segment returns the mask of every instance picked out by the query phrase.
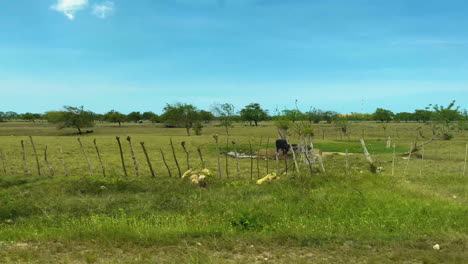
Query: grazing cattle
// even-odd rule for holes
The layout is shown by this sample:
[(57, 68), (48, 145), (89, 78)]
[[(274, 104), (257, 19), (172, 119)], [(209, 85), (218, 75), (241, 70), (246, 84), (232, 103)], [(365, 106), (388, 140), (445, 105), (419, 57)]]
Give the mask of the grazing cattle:
[(279, 150), (282, 150), (283, 154), (285, 154), (289, 151), (290, 147), (290, 146), (287, 141), (282, 139), (278, 139), (277, 141), (276, 139), (276, 150), (279, 154)]

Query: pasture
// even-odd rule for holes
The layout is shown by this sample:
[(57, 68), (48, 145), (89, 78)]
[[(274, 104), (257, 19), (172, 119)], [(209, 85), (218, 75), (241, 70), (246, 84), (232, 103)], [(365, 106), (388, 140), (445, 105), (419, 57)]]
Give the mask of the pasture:
[[(285, 164), (292, 164), (292, 160), (276, 162), (274, 158), (266, 159), (264, 154), (274, 149), (274, 142), (278, 137), (277, 129), (270, 123), (263, 123), (258, 128), (236, 123), (226, 138), (224, 128), (212, 124), (205, 127), (201, 136), (185, 136), (185, 129), (163, 127), (159, 124), (97, 124), (93, 134), (79, 136), (92, 169), (90, 169), (73, 129), (57, 130), (52, 124), (0, 123), (0, 262), (75, 263), (351, 263), (463, 263), (468, 257), (468, 174), (464, 171), (466, 164), (466, 147), (468, 131), (456, 131), (452, 140), (435, 140), (413, 157), (401, 156), (409, 150), (412, 143), (426, 141), (431, 135), (430, 126), (420, 123), (391, 123), (384, 129), (382, 124), (364, 122), (350, 124), (350, 141), (332, 124), (315, 125), (314, 146), (328, 155), (323, 155), (324, 172), (319, 166), (312, 171), (304, 164), (299, 165), (299, 174), (291, 165), (287, 175), (281, 173), (279, 181), (257, 186), (254, 182), (269, 172), (284, 171)], [(190, 168), (202, 168), (197, 147), (201, 150), (207, 168), (214, 173), (214, 179), (205, 189), (180, 178), (170, 143), (171, 138), (181, 173)], [(382, 170), (371, 174), (359, 138), (364, 138), (372, 158)], [(258, 157), (239, 160), (240, 176), (237, 171), (235, 158), (224, 154), (235, 149), (239, 153)], [(141, 177), (137, 177), (127, 136), (131, 136), (136, 160)], [(156, 177), (152, 177), (140, 142), (144, 142)], [(219, 134), (219, 155), (222, 175), (218, 176), (218, 153), (213, 134)], [(127, 177), (124, 172), (116, 136), (120, 136)], [(40, 176), (37, 168), (36, 158), (29, 136), (33, 138), (39, 162)], [(101, 156), (105, 177), (94, 143), (95, 138)], [(388, 136), (396, 147), (386, 148)], [(297, 138), (291, 130), (291, 141), (296, 144)], [(24, 160), (21, 148), (21, 139), (25, 144)], [(346, 170), (345, 151), (350, 153)], [(185, 142), (188, 158), (182, 147), (180, 142)], [(161, 153), (163, 152), (169, 168), (164, 164)], [(47, 162), (43, 155), (47, 146)], [(440, 250), (433, 248), (438, 243)]]

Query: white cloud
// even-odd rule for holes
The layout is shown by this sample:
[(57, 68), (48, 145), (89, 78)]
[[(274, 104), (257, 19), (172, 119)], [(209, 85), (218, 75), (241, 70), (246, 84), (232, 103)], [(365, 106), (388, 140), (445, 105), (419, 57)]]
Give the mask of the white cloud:
[(88, 4), (88, 0), (58, 0), (56, 4), (50, 7), (54, 10), (61, 12), (71, 20), (75, 18), (76, 11), (77, 12), (85, 8)]
[(92, 13), (96, 16), (102, 19), (104, 19), (106, 18), (113, 13), (115, 9), (114, 6), (114, 2), (110, 1), (105, 1), (104, 3), (98, 4), (93, 5), (93, 8)]

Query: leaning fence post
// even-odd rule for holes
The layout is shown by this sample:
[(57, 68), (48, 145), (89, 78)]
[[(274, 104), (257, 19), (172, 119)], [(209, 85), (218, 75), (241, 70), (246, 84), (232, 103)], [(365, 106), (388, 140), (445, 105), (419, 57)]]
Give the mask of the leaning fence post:
[(187, 149), (186, 148), (186, 143), (187, 142), (183, 141), (182, 140), (181, 145), (186, 155), (187, 169), (188, 170), (190, 170), (191, 166), (190, 165), (189, 153)]
[(38, 176), (41, 176), (41, 171), (40, 167), (39, 158), (37, 152), (36, 147), (33, 140), (32, 136), (29, 136), (30, 140), (32, 146), (36, 161), (37, 168), (38, 174)]
[(298, 175), (299, 176), (300, 176), (300, 172), (298, 164), (296, 158), (295, 151), (291, 144), (290, 144), (288, 140), (287, 142), (290, 147), (292, 151), (294, 164), (296, 169), (296, 171)]
[(128, 177), (128, 175), (125, 164), (123, 152), (121, 143), (120, 139), (121, 138), (117, 136), (116, 139), (117, 140), (120, 152), (121, 162), (124, 173), (125, 176)]
[(131, 139), (131, 137), (129, 136), (127, 136), (127, 141), (129, 142), (130, 150), (131, 148), (131, 153), (134, 165), (136, 176), (136, 177), (140, 178), (141, 177), (137, 161), (135, 153)]
[(44, 158), (45, 162), (48, 167), (50, 171), (50, 177), (53, 177), (54, 176), (54, 172), (53, 168), (48, 160), (47, 153), (48, 148), (49, 147), (45, 146), (44, 154)]
[(95, 138), (93, 141), (98, 157), (101, 167), (102, 171), (104, 177), (106, 177), (106, 173), (103, 161), (102, 160), (99, 149)]
[(172, 177), (172, 174), (170, 168), (167, 163), (165, 156), (161, 148), (160, 150), (162, 157), (162, 159), (167, 169), (169, 176), (170, 177)]
[(198, 152), (202, 167), (204, 170), (206, 167), (205, 162), (203, 158), (202, 152), (200, 147), (197, 148), (197, 152)]
[(219, 178), (222, 178), (222, 174), (221, 167), (220, 156), (219, 143), (218, 141), (219, 137), (216, 133), (214, 136), (213, 134), (213, 137), (216, 143), (217, 158), (218, 170), (218, 174)]
[(90, 161), (89, 160), (88, 156), (85, 149), (84, 148), (80, 138), (77, 138), (78, 143), (79, 141), (80, 147), (87, 163), (90, 176), (93, 176), (93, 173)]
[(372, 173), (376, 173), (377, 172), (377, 168), (374, 164), (370, 154), (367, 149), (365, 142), (363, 138), (360, 139), (360, 140), (364, 153), (365, 156), (370, 165), (370, 170)]
[(140, 142), (142, 148), (146, 158), (149, 169), (151, 174), (153, 178), (156, 177), (154, 171), (148, 154), (146, 148), (144, 144), (145, 144), (144, 142)]
[(22, 139), (21, 141), (21, 149), (23, 165), (23, 168), (25, 175), (29, 175), (30, 173), (30, 171), (27, 165), (26, 156), (24, 141)]
[(229, 137), (227, 134), (226, 139), (226, 147), (225, 160), (225, 164), (226, 178), (229, 178), (229, 167), (228, 163), (229, 159), (228, 160), (229, 146)]
[(176, 156), (175, 151), (173, 144), (172, 138), (170, 138), (170, 143), (173, 156), (175, 164), (176, 164), (178, 170), (179, 176), (180, 179), (182, 176), (181, 170)]
[(411, 158), (413, 151), (413, 144), (411, 144), (410, 147), (409, 155), (408, 156), (408, 160), (404, 170), (404, 176), (406, 176), (407, 170), (409, 166), (411, 159)]
[(322, 151), (319, 151), (318, 161), (319, 161), (320, 166), (322, 170), (322, 172), (325, 172), (326, 171), (323, 163), (323, 158)]
[(61, 159), (64, 171), (65, 176), (68, 176), (68, 173), (66, 164), (64, 155), (63, 151), (62, 146), (59, 146), (59, 151), (61, 155)]

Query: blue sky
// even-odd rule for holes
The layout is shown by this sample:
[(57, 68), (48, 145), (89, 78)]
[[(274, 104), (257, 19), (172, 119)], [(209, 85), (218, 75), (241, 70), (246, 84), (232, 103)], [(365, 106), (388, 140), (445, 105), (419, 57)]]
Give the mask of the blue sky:
[(342, 112), (361, 112), (362, 101), (366, 112), (373, 112), (377, 106), (400, 112), (423, 108), (431, 103), (447, 105), (454, 98), (463, 109), (468, 107), (468, 1), (454, 0), (233, 0), (0, 0), (0, 111), (41, 112), (60, 109), (64, 105), (82, 105), (98, 113), (114, 109), (124, 112), (150, 110), (159, 113), (166, 103), (187, 102), (208, 110), (213, 103), (231, 102), (239, 110), (248, 103), (257, 102), (272, 112), (276, 109), (293, 108), (296, 98), (300, 108), (306, 110), (311, 107)]

